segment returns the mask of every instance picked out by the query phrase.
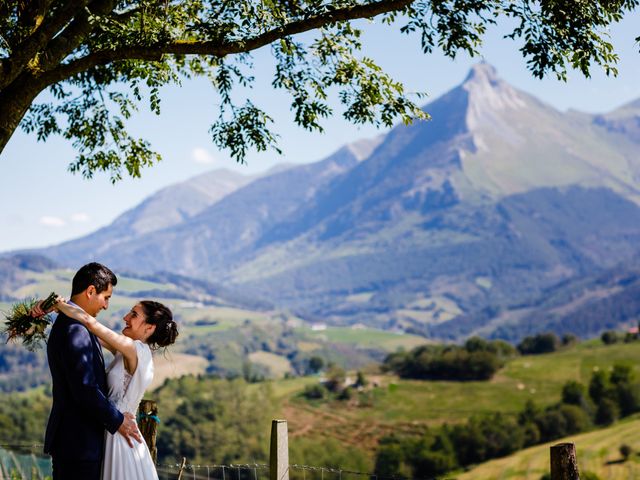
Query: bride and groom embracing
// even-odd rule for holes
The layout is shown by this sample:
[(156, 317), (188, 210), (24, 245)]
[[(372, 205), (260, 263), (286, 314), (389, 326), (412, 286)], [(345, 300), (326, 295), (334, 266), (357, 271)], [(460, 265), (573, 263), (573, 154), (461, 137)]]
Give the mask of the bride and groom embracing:
[[(99, 323), (95, 318), (101, 310), (107, 310), (117, 278), (111, 270), (98, 263), (91, 263), (80, 268), (73, 278), (71, 297), (69, 302), (59, 297), (53, 309), (59, 312), (52, 326), (47, 345), (47, 356), (52, 378), (53, 403), (46, 431), (44, 451), (52, 456), (53, 480), (140, 480), (159, 479), (147, 445), (143, 442), (135, 420), (135, 414), (145, 390), (153, 379), (152, 350), (173, 344), (178, 334), (170, 309), (159, 303), (152, 301), (139, 301), (124, 317), (125, 325), (121, 335)], [(101, 348), (105, 348), (114, 354), (114, 359), (106, 369)], [(39, 316), (46, 314), (40, 303), (32, 310), (32, 315)]]

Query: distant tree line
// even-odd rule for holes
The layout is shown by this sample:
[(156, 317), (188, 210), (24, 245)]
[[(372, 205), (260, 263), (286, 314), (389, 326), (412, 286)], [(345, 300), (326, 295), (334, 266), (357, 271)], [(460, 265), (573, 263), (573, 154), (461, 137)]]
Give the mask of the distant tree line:
[(524, 337), (517, 346), (518, 352), (523, 355), (531, 355), (549, 353), (554, 352), (563, 347), (571, 346), (577, 343), (578, 341), (577, 337), (571, 334), (564, 334), (561, 339), (555, 333), (549, 332)]
[(50, 375), (46, 367), (46, 360), (44, 350), (33, 352), (28, 351), (22, 346), (18, 344), (5, 344), (4, 337), (0, 337), (0, 392), (5, 393), (17, 391), (25, 391), (29, 389), (50, 382)]
[(0, 442), (4, 444), (30, 444), (43, 442), (46, 424), (51, 406), (51, 398), (49, 390), (40, 390), (32, 392), (28, 395), (15, 393), (3, 395), (2, 402), (0, 402)]
[(493, 414), (473, 417), (465, 423), (431, 430), (421, 437), (388, 436), (381, 439), (376, 458), (375, 470), (378, 475), (390, 475), (400, 473), (417, 478), (431, 478), (468, 465), (480, 463), (493, 458), (505, 456), (524, 448), (588, 430), (595, 425), (605, 426), (620, 418), (640, 411), (640, 384), (633, 381), (631, 366), (626, 365), (615, 365), (610, 373), (598, 370), (593, 372), (588, 387), (578, 382), (570, 381), (563, 386), (561, 402), (542, 409), (530, 400), (517, 415)]
[(601, 341), (606, 345), (609, 345), (619, 343), (629, 343), (637, 341), (640, 339), (640, 323), (637, 330), (633, 332), (628, 331), (624, 332), (625, 331), (608, 330), (602, 333), (600, 337)]
[(472, 337), (466, 341), (463, 346), (453, 345), (426, 345), (417, 347), (408, 352), (402, 351), (396, 352), (387, 356), (383, 364), (383, 370), (394, 372), (403, 378), (408, 378), (430, 380), (457, 380), (461, 381), (480, 380), (489, 380), (504, 364), (507, 359), (516, 355), (517, 353), (513, 346), (501, 340), (488, 341), (478, 337)]

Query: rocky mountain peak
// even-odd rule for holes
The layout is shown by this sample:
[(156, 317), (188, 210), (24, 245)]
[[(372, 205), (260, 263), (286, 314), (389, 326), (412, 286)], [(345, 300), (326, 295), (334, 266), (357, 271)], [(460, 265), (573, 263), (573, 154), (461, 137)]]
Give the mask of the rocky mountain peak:
[(482, 125), (501, 123), (502, 115), (505, 111), (526, 109), (529, 103), (525, 94), (517, 90), (499, 77), (495, 68), (487, 63), (483, 62), (472, 67), (461, 87), (468, 93), (467, 122), (468, 127), (472, 129)]
[(464, 81), (465, 84), (471, 82), (485, 82), (494, 83), (503, 81), (499, 77), (496, 70), (493, 66), (488, 63), (483, 61), (475, 65), (471, 68)]

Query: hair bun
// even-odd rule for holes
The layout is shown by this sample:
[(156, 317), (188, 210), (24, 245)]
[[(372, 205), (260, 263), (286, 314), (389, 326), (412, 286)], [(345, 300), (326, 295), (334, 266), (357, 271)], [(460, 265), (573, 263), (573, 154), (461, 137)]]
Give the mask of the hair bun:
[(152, 349), (156, 349), (162, 347), (166, 347), (174, 343), (179, 333), (176, 322), (173, 320), (173, 316), (171, 310), (161, 303), (153, 301), (146, 300), (140, 302), (146, 318), (145, 321), (148, 323), (156, 326), (154, 333), (148, 338), (147, 342)]

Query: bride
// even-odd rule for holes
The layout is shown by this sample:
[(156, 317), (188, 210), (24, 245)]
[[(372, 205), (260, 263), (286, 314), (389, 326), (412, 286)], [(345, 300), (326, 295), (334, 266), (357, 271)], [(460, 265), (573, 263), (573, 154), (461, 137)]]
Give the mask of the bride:
[[(55, 307), (58, 311), (84, 324), (88, 330), (98, 337), (102, 346), (114, 354), (114, 359), (107, 369), (107, 378), (109, 398), (121, 412), (136, 413), (144, 392), (153, 379), (154, 369), (152, 359), (152, 350), (173, 344), (178, 334), (177, 327), (170, 310), (161, 303), (146, 300), (138, 303), (124, 317), (125, 327), (120, 334), (103, 325), (82, 309), (59, 297)], [(132, 449), (123, 436), (106, 432), (104, 458), (102, 466), (102, 480), (149, 480), (159, 479), (146, 442), (136, 443)]]

